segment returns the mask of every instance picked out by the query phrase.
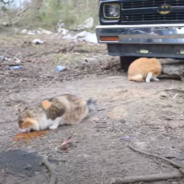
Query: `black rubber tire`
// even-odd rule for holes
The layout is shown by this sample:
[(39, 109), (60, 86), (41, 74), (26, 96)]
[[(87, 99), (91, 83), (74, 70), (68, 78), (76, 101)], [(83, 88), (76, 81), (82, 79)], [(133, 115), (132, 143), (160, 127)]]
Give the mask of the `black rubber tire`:
[(127, 72), (130, 64), (135, 60), (139, 58), (140, 57), (128, 56), (120, 56), (120, 65), (121, 69), (125, 71), (126, 72)]

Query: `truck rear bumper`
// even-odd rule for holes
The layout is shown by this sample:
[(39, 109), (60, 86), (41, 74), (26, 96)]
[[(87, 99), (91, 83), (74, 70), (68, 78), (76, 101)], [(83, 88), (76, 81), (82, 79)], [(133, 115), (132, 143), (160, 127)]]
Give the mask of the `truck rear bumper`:
[(95, 28), (98, 41), (98, 43), (102, 43), (109, 44), (113, 43), (120, 44), (172, 44), (184, 44), (184, 24), (174, 24), (160, 25), (154, 24), (156, 25), (110, 25), (104, 26), (106, 25), (100, 25)]

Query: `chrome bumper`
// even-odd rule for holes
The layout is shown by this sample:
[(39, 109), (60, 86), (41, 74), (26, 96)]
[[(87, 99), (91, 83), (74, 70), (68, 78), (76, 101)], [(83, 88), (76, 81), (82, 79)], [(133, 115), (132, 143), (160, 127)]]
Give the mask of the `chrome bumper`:
[[(96, 27), (95, 29), (97, 37), (98, 43), (103, 43), (108, 44), (112, 43), (121, 44), (172, 44), (184, 44), (184, 24), (169, 24), (165, 25), (155, 24), (153, 25), (101, 25)], [(117, 36), (119, 37), (119, 41), (102, 41), (100, 40), (100, 36)]]

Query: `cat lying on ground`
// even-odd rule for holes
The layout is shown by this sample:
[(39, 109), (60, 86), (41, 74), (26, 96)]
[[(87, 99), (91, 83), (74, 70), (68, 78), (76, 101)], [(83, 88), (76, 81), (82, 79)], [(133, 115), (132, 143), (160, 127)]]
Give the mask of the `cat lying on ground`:
[(131, 81), (141, 82), (146, 81), (148, 83), (151, 81), (149, 80), (159, 81), (159, 79), (157, 77), (161, 74), (162, 70), (162, 67), (159, 60), (155, 58), (140, 58), (134, 61), (134, 62), (130, 64), (128, 71), (128, 80)]
[(35, 106), (30, 107), (21, 112), (20, 110), (19, 112), (18, 123), (19, 129), (20, 127), (21, 132), (29, 132), (32, 130), (37, 131), (49, 129), (55, 129), (61, 124), (67, 124), (72, 125), (79, 124), (89, 113), (89, 111), (95, 109), (96, 105), (96, 100), (92, 99), (87, 100), (87, 101), (73, 95), (68, 94), (64, 94), (53, 98), (47, 99), (43, 101), (39, 104)]

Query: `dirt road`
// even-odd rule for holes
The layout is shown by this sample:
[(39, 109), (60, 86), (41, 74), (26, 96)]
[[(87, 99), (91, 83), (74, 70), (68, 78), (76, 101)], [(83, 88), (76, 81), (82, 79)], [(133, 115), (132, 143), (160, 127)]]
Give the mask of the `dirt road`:
[[(46, 155), (54, 161), (55, 171), (58, 177), (58, 183), (69, 184), (109, 184), (112, 178), (135, 175), (163, 173), (169, 172), (175, 170), (172, 166), (159, 160), (156, 160), (134, 152), (127, 147), (130, 142), (138, 148), (162, 154), (165, 156), (174, 156), (179, 155), (180, 159), (178, 162), (182, 162), (184, 158), (182, 154), (184, 150), (184, 136), (183, 132), (184, 126), (184, 113), (183, 109), (184, 95), (182, 91), (171, 90), (167, 91), (168, 88), (180, 89), (184, 88), (184, 86), (180, 81), (162, 80), (160, 82), (142, 83), (136, 83), (127, 81), (126, 73), (122, 71), (118, 71), (118, 58), (114, 58), (107, 55), (107, 51), (105, 46), (93, 45), (86, 43), (62, 43), (61, 41), (55, 42), (49, 40), (47, 45), (30, 45), (22, 42), (31, 39), (27, 37), (18, 43), (18, 38), (14, 39), (13, 43), (4, 40), (3, 45), (0, 49), (0, 54), (12, 57), (18, 54), (21, 61), (22, 70), (9, 70), (11, 62), (7, 61), (0, 63), (0, 98), (1, 102), (0, 111), (1, 116), (0, 123), (0, 151), (3, 152), (19, 149), (40, 155)], [(90, 116), (77, 126), (63, 126), (54, 131), (51, 131), (42, 137), (34, 139), (27, 143), (20, 141), (15, 141), (11, 138), (18, 133), (17, 120), (17, 109), (39, 101), (42, 99), (63, 93), (70, 93), (86, 98), (92, 97), (98, 100), (98, 108), (90, 114)], [(34, 168), (30, 166), (29, 170), (33, 173), (30, 177), (25, 173), (16, 173), (11, 171), (11, 167), (7, 168), (1, 166), (0, 179), (0, 183), (7, 184), (23, 183), (26, 184), (39, 184), (48, 183), (49, 177), (44, 169), (38, 172)], [(71, 136), (72, 144), (65, 152), (60, 149), (61, 143)], [(168, 184), (183, 183), (184, 181), (180, 180), (169, 180), (171, 181), (154, 182), (158, 184)], [(54, 69), (58, 65), (62, 65), (66, 66), (68, 70), (62, 72), (58, 72)], [(26, 170), (20, 162), (19, 169)], [(0, 155), (0, 163), (2, 163), (1, 154)], [(59, 51), (62, 47), (63, 51)], [(49, 49), (50, 53), (46, 53)]]

